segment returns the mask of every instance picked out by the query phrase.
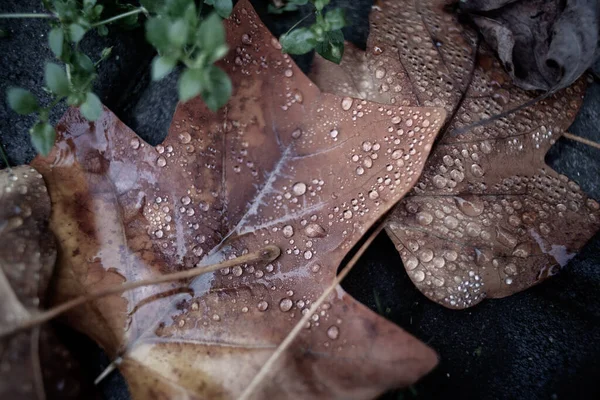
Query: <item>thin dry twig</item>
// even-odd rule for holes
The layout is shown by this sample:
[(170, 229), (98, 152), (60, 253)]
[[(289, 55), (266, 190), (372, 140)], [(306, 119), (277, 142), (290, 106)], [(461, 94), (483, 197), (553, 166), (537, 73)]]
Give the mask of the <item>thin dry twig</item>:
[(288, 349), (317, 309), (327, 298), (340, 282), (344, 279), (354, 266), (379, 233), (383, 230), (384, 225), (382, 222), (366, 240), (357, 252), (340, 272), (334, 281), (310, 307), (308, 312), (302, 317), (261, 368), (241, 395), (239, 400), (249, 400), (251, 395), (256, 391), (258, 387), (268, 376), (272, 371), (276, 362), (283, 353)]
[(125, 292), (139, 287), (152, 285), (186, 279), (194, 277), (210, 272), (242, 264), (260, 261), (269, 262), (275, 260), (280, 254), (279, 246), (269, 245), (257, 251), (232, 259), (218, 263), (183, 271), (163, 275), (157, 278), (131, 282), (97, 291), (75, 298), (53, 308), (36, 315), (30, 319), (24, 320), (21, 323), (0, 332), (0, 338), (39, 325), (52, 319), (73, 308), (83, 304), (100, 298)]
[(566, 138), (575, 141), (585, 144), (589, 146), (600, 150), (600, 143), (597, 143), (588, 139), (575, 135), (568, 132), (564, 132), (562, 135)]

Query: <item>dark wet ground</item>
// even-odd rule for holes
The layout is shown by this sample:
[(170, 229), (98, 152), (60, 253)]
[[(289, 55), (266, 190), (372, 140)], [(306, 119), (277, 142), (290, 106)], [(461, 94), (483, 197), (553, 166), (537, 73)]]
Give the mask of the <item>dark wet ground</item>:
[[(599, 399), (600, 392), (600, 234), (591, 240), (585, 248), (559, 275), (528, 291), (500, 300), (488, 300), (469, 310), (451, 311), (431, 302), (418, 292), (405, 273), (399, 255), (386, 235), (381, 235), (344, 283), (345, 288), (359, 300), (401, 326), (433, 347), (440, 354), (440, 364), (436, 370), (411, 389), (386, 395), (385, 399)], [(115, 31), (105, 38), (90, 35), (81, 43), (88, 54), (98, 56), (105, 46), (114, 46), (112, 58), (102, 64), (96, 91), (106, 105), (139, 134), (151, 143), (159, 143), (166, 133), (176, 101), (175, 74), (158, 83), (150, 82), (148, 72), (153, 53), (140, 31)], [(0, 21), (0, 28), (9, 31), (9, 38), (0, 38), (0, 92), (13, 85), (29, 88), (40, 95), (44, 62), (53, 58), (46, 45), (47, 24), (42, 20), (20, 20), (16, 21)], [(546, 160), (555, 169), (573, 179), (591, 196), (600, 199), (600, 151), (562, 138), (549, 152)], [(32, 120), (9, 111), (3, 101), (0, 105), (0, 139), (13, 165), (29, 162), (35, 156), (27, 133)], [(569, 131), (600, 143), (600, 84), (594, 82), (588, 90), (583, 110)], [(342, 1), (354, 24), (346, 36), (363, 46), (367, 33), (367, 19), (371, 1)], [(106, 365), (107, 360), (93, 344), (81, 339), (76, 352), (84, 354), (92, 380)], [(105, 399), (129, 399), (124, 381), (117, 373), (99, 384)], [(38, 0), (1, 0), (0, 12), (27, 12), (40, 9)], [(302, 16), (294, 15), (276, 19), (263, 13), (270, 29), (279, 35)], [(62, 115), (63, 108), (53, 112), (54, 122)], [(253, 1), (264, 11), (264, 1)], [(300, 62), (303, 67), (309, 64), (305, 56)]]

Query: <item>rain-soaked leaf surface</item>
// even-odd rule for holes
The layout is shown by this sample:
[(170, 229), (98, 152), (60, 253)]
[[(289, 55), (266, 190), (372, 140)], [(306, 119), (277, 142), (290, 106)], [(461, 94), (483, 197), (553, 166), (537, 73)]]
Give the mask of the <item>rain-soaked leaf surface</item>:
[[(121, 368), (134, 398), (192, 397), (216, 399), (237, 397), (308, 308), (333, 281), (340, 262), (367, 229), (414, 186), (445, 117), (444, 108), (383, 105), (321, 93), (289, 58), (262, 24), (247, 1), (240, 1), (226, 24), (231, 51), (221, 64), (233, 81), (234, 93), (228, 104), (216, 114), (209, 111), (199, 98), (178, 106), (166, 141), (153, 148), (142, 141), (107, 109), (97, 122), (89, 122), (70, 109), (58, 126), (59, 138), (50, 156), (33, 161), (46, 180), (53, 204), (51, 225), (60, 242), (56, 302), (107, 287), (217, 262), (276, 244), (283, 254), (272, 263), (240, 265), (184, 282), (148, 287), (95, 301), (67, 314), (68, 322), (97, 341), (113, 357), (122, 356)], [(311, 321), (279, 361), (275, 376), (261, 386), (256, 398), (370, 398), (387, 389), (412, 383), (436, 364), (435, 353), (422, 343), (364, 307), (339, 288), (312, 316)], [(401, 128), (408, 133), (400, 137), (392, 133)]]
[[(395, 208), (388, 220), (386, 230), (399, 251), (410, 278), (427, 297), (450, 308), (465, 308), (476, 304), (486, 297), (502, 297), (525, 289), (554, 274), (571, 259), (600, 226), (599, 204), (584, 194), (576, 183), (550, 169), (544, 162), (544, 156), (550, 147), (571, 124), (581, 104), (585, 85), (582, 78), (570, 87), (522, 109), (514, 110), (535, 99), (540, 93), (523, 91), (514, 85), (493, 54), (445, 9), (443, 0), (422, 2), (402, 1), (380, 1), (371, 14), (371, 32), (366, 53), (352, 48), (340, 66), (332, 66), (317, 57), (313, 79), (324, 91), (346, 94), (385, 103), (419, 105), (443, 105), (448, 112), (446, 126), (415, 188)], [(471, 125), (512, 109), (506, 116), (477, 126)], [(412, 90), (412, 97), (404, 92)]]
[[(50, 215), (50, 200), (41, 175), (28, 165), (0, 171), (0, 257), (0, 326), (6, 328), (28, 318), (38, 310), (45, 299), (45, 295), (56, 258), (56, 247), (54, 238), (48, 227)], [(32, 330), (5, 337), (0, 340), (0, 399), (11, 399), (80, 398), (82, 388), (78, 380), (77, 364), (49, 326), (38, 327)]]

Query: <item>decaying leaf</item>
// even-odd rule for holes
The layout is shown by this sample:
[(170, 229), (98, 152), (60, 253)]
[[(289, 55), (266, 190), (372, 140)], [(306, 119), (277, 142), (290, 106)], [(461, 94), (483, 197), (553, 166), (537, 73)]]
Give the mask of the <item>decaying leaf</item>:
[[(397, 206), (387, 222), (387, 232), (398, 248), (409, 276), (421, 291), (431, 299), (451, 308), (464, 308), (474, 305), (486, 297), (502, 297), (527, 288), (554, 273), (568, 262), (600, 226), (599, 203), (586, 197), (575, 183), (551, 170), (544, 162), (544, 156), (549, 148), (571, 124), (581, 103), (584, 87), (583, 81), (536, 103), (534, 94), (515, 87), (496, 59), (485, 46), (468, 40), (471, 36), (452, 15), (443, 10), (443, 1), (437, 0), (416, 4), (412, 2), (380, 2), (371, 15), (372, 31), (367, 52), (348, 60), (356, 65), (362, 62), (367, 82), (353, 81), (343, 71), (361, 66), (329, 66), (318, 59), (313, 80), (328, 90), (352, 89), (364, 98), (384, 101), (395, 83), (406, 81), (410, 84), (400, 84), (402, 97), (390, 97), (392, 102), (406, 99), (411, 104), (444, 104), (450, 117), (417, 185)], [(439, 39), (438, 31), (452, 32), (457, 40), (449, 42)], [(339, 79), (328, 86), (327, 76), (337, 75)], [(485, 120), (507, 111), (507, 116), (494, 120)], [(414, 99), (403, 93), (406, 88), (412, 88)], [(413, 48), (419, 48), (423, 54), (416, 57)], [(386, 64), (395, 68), (381, 71)], [(387, 53), (384, 63), (377, 60)], [(396, 58), (393, 65), (387, 61)]]
[(599, 38), (600, 28), (600, 3), (596, 0), (494, 0), (467, 0), (459, 2), (461, 9), (470, 16), (487, 42), (497, 53), (503, 65), (515, 83), (525, 89), (555, 90), (567, 87), (580, 77), (594, 62), (600, 54)]
[[(209, 111), (199, 98), (178, 106), (166, 141), (156, 148), (145, 144), (108, 110), (93, 124), (71, 109), (58, 125), (59, 139), (49, 158), (33, 161), (46, 180), (53, 203), (52, 228), (61, 241), (56, 302), (110, 286), (209, 264), (276, 244), (283, 253), (274, 263), (241, 265), (181, 283), (157, 285), (98, 300), (67, 314), (68, 322), (96, 340), (113, 357), (123, 357), (120, 366), (134, 398), (232, 398), (238, 396), (307, 309), (333, 281), (340, 261), (370, 226), (414, 186), (446, 114), (442, 108), (428, 107), (389, 106), (321, 93), (282, 51), (280, 46), (263, 25), (247, 1), (240, 1), (226, 24), (231, 51), (221, 64), (234, 82), (234, 93), (228, 105), (216, 114)], [(370, 398), (387, 389), (412, 383), (436, 364), (435, 354), (425, 345), (349, 297), (340, 287), (316, 312), (302, 334), (279, 361), (276, 377), (262, 384), (258, 398)], [(407, 135), (394, 134), (403, 128)]]
[[(4, 329), (35, 313), (43, 302), (56, 258), (56, 247), (54, 238), (48, 227), (50, 215), (50, 200), (41, 175), (31, 167), (24, 166), (0, 171), (0, 267), (0, 324)], [(0, 399), (12, 399), (79, 398), (81, 385), (73, 376), (75, 365), (68, 352), (55, 336), (51, 328), (38, 326), (32, 330), (11, 335), (0, 340)]]

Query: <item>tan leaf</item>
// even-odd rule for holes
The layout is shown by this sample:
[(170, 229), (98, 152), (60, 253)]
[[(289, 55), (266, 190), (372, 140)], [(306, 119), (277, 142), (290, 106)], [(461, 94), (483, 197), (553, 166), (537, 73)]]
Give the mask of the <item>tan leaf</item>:
[[(370, 90), (363, 93), (367, 99), (386, 101), (386, 94), (396, 81), (410, 81), (416, 101), (409, 104), (443, 104), (449, 113), (446, 127), (413, 191), (398, 204), (388, 219), (386, 230), (398, 249), (410, 278), (427, 297), (450, 308), (465, 308), (476, 304), (486, 297), (501, 297), (523, 290), (555, 273), (570, 260), (600, 226), (600, 215), (597, 202), (586, 197), (575, 183), (551, 170), (544, 162), (544, 156), (549, 148), (571, 124), (581, 103), (585, 85), (582, 79), (569, 88), (536, 102), (536, 94), (515, 87), (496, 59), (482, 43), (472, 47), (471, 35), (452, 15), (443, 10), (443, 1), (415, 2), (410, 1), (380, 2), (371, 15), (372, 29), (367, 52), (362, 55), (351, 50), (350, 62), (362, 63)], [(328, 89), (362, 86), (338, 72), (339, 79)], [(325, 77), (333, 75), (332, 70), (340, 69), (317, 60), (317, 73)], [(395, 58), (394, 69), (378, 74), (376, 70)], [(394, 49), (383, 64), (376, 61), (385, 53), (377, 48)], [(313, 75), (313, 79), (322, 87), (326, 86), (325, 78)], [(453, 40), (443, 40), (439, 32), (452, 33)], [(415, 56), (414, 47), (429, 50)], [(507, 115), (497, 119), (487, 120), (503, 112)], [(407, 98), (403, 84), (401, 99)], [(400, 98), (392, 97), (389, 102), (398, 102)], [(378, 85), (370, 84), (379, 78)]]
[[(41, 175), (32, 167), (23, 166), (0, 171), (0, 257), (0, 326), (6, 328), (36, 313), (44, 299), (56, 258), (56, 247), (54, 237), (47, 226), (50, 216), (50, 200)], [(11, 399), (80, 398), (81, 388), (76, 371), (77, 367), (67, 350), (57, 338), (51, 328), (38, 326), (32, 330), (5, 337), (0, 340), (0, 399)]]
[[(334, 280), (339, 263), (369, 227), (411, 189), (421, 171), (446, 113), (441, 108), (387, 106), (321, 93), (295, 65), (263, 25), (247, 1), (240, 1), (226, 24), (231, 52), (221, 64), (233, 81), (235, 91), (227, 106), (217, 113), (210, 112), (198, 98), (178, 106), (166, 141), (156, 148), (145, 144), (107, 109), (99, 120), (92, 124), (70, 109), (58, 126), (59, 140), (50, 157), (33, 161), (46, 179), (53, 203), (52, 228), (61, 242), (57, 302), (116, 285), (210, 264), (275, 245), (281, 249), (283, 255), (272, 264), (250, 263), (204, 275), (189, 282), (157, 285), (94, 301), (68, 314), (67, 321), (99, 342), (111, 357), (123, 357), (120, 366), (134, 398), (233, 398), (238, 396), (308, 308)], [(365, 308), (339, 288), (313, 316), (303, 332), (279, 361), (276, 377), (261, 385), (258, 398), (370, 398), (387, 389), (412, 383), (436, 364), (434, 352), (404, 331)], [(415, 132), (401, 137), (389, 134), (398, 129)]]

